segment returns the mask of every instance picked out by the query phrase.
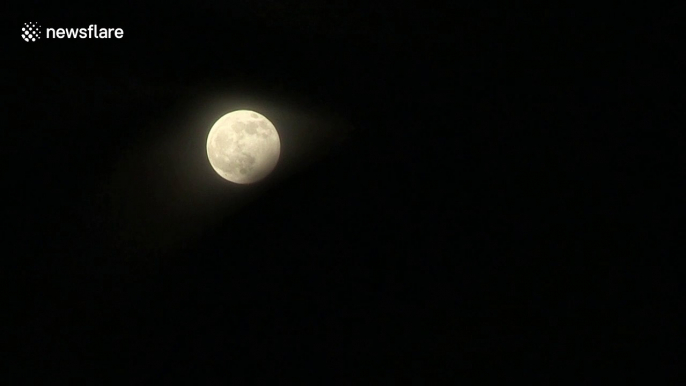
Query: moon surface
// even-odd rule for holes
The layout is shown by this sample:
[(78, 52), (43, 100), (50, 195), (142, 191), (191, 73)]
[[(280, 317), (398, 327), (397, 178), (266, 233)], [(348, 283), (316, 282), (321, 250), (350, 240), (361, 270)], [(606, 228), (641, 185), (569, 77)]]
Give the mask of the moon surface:
[(248, 110), (237, 110), (223, 116), (212, 126), (207, 139), (207, 153), (209, 161), (214, 170), (223, 178), (229, 181), (240, 184), (250, 184), (263, 179), (273, 170), (278, 161), (280, 153), (280, 138), (274, 125), (264, 116), (254, 111)]

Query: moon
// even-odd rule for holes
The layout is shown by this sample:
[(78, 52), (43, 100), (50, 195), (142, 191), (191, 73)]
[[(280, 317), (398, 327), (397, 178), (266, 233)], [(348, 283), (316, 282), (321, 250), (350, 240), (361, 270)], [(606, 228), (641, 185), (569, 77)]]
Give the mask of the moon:
[(280, 138), (274, 125), (264, 116), (254, 111), (248, 110), (237, 110), (222, 116), (212, 127), (207, 138), (207, 153), (209, 161), (214, 170), (223, 178), (229, 181), (240, 184), (250, 184), (261, 180), (271, 173), (279, 160), (280, 150)]

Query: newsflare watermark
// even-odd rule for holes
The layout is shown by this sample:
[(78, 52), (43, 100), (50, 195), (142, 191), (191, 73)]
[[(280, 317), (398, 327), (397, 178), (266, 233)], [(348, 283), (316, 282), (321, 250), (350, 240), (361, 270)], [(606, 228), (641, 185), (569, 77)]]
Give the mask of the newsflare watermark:
[(39, 23), (35, 22), (24, 23), (22, 30), (22, 39), (27, 42), (34, 42), (38, 41), (42, 38), (49, 39), (120, 39), (124, 38), (124, 30), (121, 28), (109, 28), (99, 27), (95, 24), (92, 24), (87, 27), (81, 28), (59, 28), (47, 27), (43, 28)]

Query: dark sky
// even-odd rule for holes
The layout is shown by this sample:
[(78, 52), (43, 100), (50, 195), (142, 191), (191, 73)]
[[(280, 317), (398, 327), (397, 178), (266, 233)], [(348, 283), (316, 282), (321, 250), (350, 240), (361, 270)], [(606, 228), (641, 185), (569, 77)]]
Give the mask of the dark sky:
[[(675, 305), (678, 289), (671, 286), (677, 254), (667, 243), (678, 236), (679, 205), (683, 200), (683, 127), (673, 123), (683, 115), (677, 78), (669, 69), (676, 61), (674, 10), (603, 13), (599, 10), (476, 6), (456, 3), (449, 7), (356, 5), (340, 1), (237, 1), (180, 9), (129, 6), (69, 9), (65, 4), (13, 12), (3, 42), (14, 54), (3, 55), (6, 123), (3, 131), (6, 261), (10, 261), (12, 303), (10, 315), (19, 318), (17, 357), (29, 364), (27, 375), (76, 377), (92, 373), (101, 378), (127, 374), (134, 384), (160, 379), (224, 379), (259, 384), (291, 378), (347, 384), (374, 384), (395, 379), (422, 381), (431, 374), (459, 375), (518, 370), (547, 381), (569, 373), (582, 377), (599, 369), (634, 369), (641, 343), (658, 343), (656, 357), (668, 360), (672, 342), (643, 329), (644, 315), (663, 315), (661, 331), (670, 331), (671, 313), (655, 312), (656, 304)], [(282, 159), (272, 175), (256, 185), (239, 186), (221, 180), (208, 165), (204, 145), (209, 128), (223, 114), (237, 108), (253, 108), (273, 120), (282, 138)], [(20, 39), (20, 27), (29, 20), (47, 27), (121, 27), (123, 40), (44, 39), (29, 44)]]

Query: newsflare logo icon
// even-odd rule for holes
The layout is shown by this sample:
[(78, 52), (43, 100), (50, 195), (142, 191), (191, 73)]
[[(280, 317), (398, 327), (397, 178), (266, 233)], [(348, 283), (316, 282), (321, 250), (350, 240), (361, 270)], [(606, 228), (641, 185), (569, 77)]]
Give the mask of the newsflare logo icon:
[(40, 26), (35, 22), (30, 22), (28, 23), (24, 23), (24, 27), (22, 27), (22, 38), (27, 42), (34, 42), (41, 38), (41, 31)]

